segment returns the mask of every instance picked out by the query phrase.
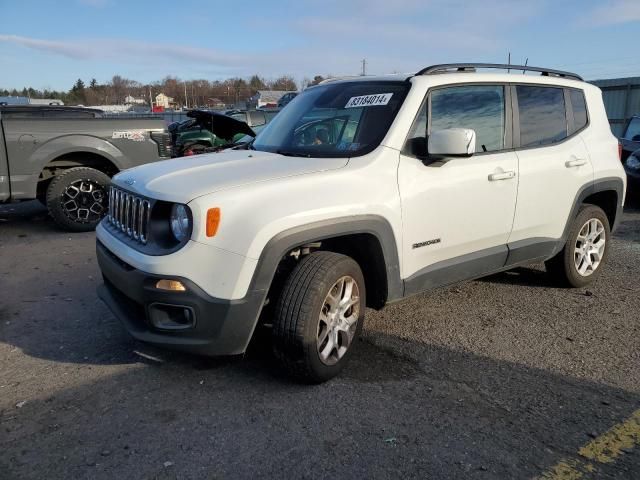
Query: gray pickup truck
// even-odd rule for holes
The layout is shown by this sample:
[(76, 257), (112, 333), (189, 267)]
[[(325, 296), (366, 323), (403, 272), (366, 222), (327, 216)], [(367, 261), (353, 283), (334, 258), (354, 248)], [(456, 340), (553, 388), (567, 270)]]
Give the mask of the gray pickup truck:
[(63, 229), (76, 232), (93, 230), (106, 212), (108, 202), (106, 191), (111, 176), (124, 169), (171, 157), (171, 143), (163, 119), (147, 118), (140, 119), (104, 116), (101, 111), (87, 108), (46, 106), (0, 106), (0, 203), (37, 199), (46, 205), (52, 218)]

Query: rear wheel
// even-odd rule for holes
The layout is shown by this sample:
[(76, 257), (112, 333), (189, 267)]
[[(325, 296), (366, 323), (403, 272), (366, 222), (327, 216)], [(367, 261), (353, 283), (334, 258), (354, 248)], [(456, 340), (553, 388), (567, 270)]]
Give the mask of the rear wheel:
[(47, 189), (46, 204), (50, 214), (56, 223), (63, 229), (74, 232), (84, 232), (94, 230), (97, 225), (106, 213), (108, 206), (107, 188), (110, 182), (109, 176), (97, 170), (86, 167), (78, 167), (69, 169), (54, 177)]
[(273, 333), (275, 354), (292, 376), (309, 383), (319, 383), (334, 377), (343, 369), (349, 358), (363, 325), (365, 309), (365, 285), (360, 266), (350, 257), (332, 252), (316, 252), (302, 259), (287, 279), (276, 308)]
[(610, 228), (607, 216), (602, 209), (593, 205), (585, 205), (577, 215), (571, 227), (563, 250), (554, 257), (546, 262), (547, 271), (562, 284), (573, 287), (583, 287), (593, 282), (598, 275), (607, 258), (610, 239)]

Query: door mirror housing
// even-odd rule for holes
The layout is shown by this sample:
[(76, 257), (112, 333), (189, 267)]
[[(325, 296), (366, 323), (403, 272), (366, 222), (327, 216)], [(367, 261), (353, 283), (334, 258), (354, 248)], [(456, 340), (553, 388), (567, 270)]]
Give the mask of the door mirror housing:
[(465, 157), (472, 156), (476, 150), (476, 132), (472, 129), (456, 128), (431, 131), (428, 140), (428, 151), (429, 155), (444, 156), (461, 156)]

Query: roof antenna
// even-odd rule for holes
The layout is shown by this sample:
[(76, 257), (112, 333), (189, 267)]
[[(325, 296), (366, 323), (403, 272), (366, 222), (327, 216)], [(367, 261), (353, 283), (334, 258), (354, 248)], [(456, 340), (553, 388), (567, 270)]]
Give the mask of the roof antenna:
[[(524, 66), (526, 67), (528, 63), (528, 56), (525, 61)], [(525, 74), (525, 69), (523, 69), (522, 73)]]
[[(509, 50), (508, 55), (508, 65), (512, 64), (511, 63), (511, 54)], [(509, 69), (508, 67), (507, 72), (510, 73), (510, 68)]]

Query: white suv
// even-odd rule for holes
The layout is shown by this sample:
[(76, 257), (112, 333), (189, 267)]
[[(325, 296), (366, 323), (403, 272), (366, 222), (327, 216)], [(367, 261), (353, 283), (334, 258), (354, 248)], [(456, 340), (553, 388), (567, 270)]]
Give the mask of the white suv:
[(571, 73), (528, 67), (509, 67), (539, 74), (477, 73), (477, 69), (508, 69), (506, 65), (454, 64), (429, 67), (412, 76), (364, 77), (326, 82), (300, 93), (245, 149), (158, 162), (129, 170), (113, 177), (109, 213), (97, 229), (97, 255), (105, 280), (98, 293), (135, 338), (150, 343), (207, 355), (243, 354), (258, 324), (272, 328), (275, 354), (293, 375), (310, 382), (324, 381), (336, 375), (345, 364), (362, 327), (366, 307), (376, 308), (419, 292), (540, 261), (562, 283), (575, 287), (585, 286), (597, 276), (606, 260), (612, 228), (620, 218), (626, 184), (616, 139), (610, 131), (599, 89)]

